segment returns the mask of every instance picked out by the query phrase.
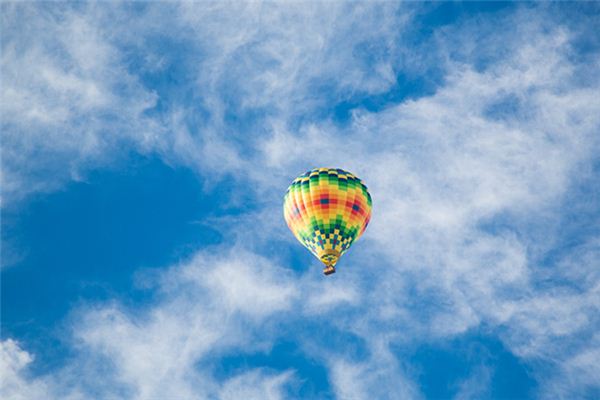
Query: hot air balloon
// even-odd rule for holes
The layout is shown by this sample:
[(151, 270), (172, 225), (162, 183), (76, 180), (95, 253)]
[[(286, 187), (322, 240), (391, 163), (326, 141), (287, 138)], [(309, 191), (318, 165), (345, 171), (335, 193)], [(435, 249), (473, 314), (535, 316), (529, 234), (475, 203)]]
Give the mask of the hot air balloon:
[(289, 187), (284, 197), (284, 217), (288, 226), (298, 240), (325, 265), (324, 274), (329, 275), (335, 272), (335, 265), (339, 259), (362, 234), (370, 221), (372, 205), (371, 197), (366, 187), (358, 177), (342, 169), (324, 168), (319, 168), (308, 171), (296, 178)]

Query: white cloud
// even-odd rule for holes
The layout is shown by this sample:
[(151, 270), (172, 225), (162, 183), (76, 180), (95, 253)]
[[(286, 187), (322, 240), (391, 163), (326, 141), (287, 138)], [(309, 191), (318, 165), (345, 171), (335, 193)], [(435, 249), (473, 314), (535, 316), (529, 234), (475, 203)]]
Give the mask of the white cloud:
[(41, 381), (33, 379), (29, 380), (26, 378), (28, 365), (33, 361), (32, 355), (22, 349), (18, 343), (11, 339), (0, 342), (0, 375), (2, 378), (0, 381), (0, 397), (7, 400), (14, 400), (43, 398), (47, 392), (47, 386)]
[(474, 373), (467, 379), (460, 384), (457, 393), (454, 397), (455, 400), (459, 400), (476, 399), (490, 396), (488, 392), (489, 386), (493, 372), (489, 367), (482, 365), (474, 368)]
[[(337, 165), (357, 173), (369, 186), (374, 202), (374, 215), (364, 240), (369, 241), (353, 254), (353, 264), (374, 265), (385, 256), (384, 268), (354, 272), (366, 280), (376, 274), (373, 293), (363, 297), (362, 306), (370, 312), (352, 323), (355, 332), (369, 340), (374, 330), (383, 335), (390, 333), (400, 341), (461, 334), (484, 323), (506, 332), (504, 337), (511, 350), (525, 359), (566, 360), (571, 354), (563, 345), (565, 340), (577, 348), (588, 347), (577, 339), (598, 324), (597, 276), (592, 272), (598, 266), (593, 256), (586, 256), (579, 262), (567, 261), (571, 269), (541, 265), (544, 256), (557, 243), (566, 193), (578, 179), (578, 173), (597, 159), (600, 112), (599, 87), (579, 84), (578, 67), (571, 59), (570, 31), (560, 27), (546, 31), (535, 18), (524, 28), (501, 39), (509, 41), (510, 54), (482, 71), (465, 62), (450, 62), (446, 84), (431, 96), (405, 102), (376, 113), (356, 110), (351, 126), (342, 130), (330, 124), (307, 126), (295, 133), (278, 125), (271, 139), (264, 141), (264, 161), (287, 172), (313, 165)], [(562, 291), (543, 286), (544, 279), (570, 279), (565, 274), (579, 277), (580, 290)], [(506, 220), (507, 227), (494, 232), (496, 221)], [(521, 30), (532, 34), (525, 42), (519, 35)], [(502, 107), (515, 107), (510, 113), (502, 113)], [(406, 287), (414, 288), (410, 295)]]
[[(85, 314), (83, 325), (78, 327), (76, 334), (83, 346), (108, 356), (115, 364), (120, 379), (136, 388), (137, 397), (143, 399), (178, 394), (177, 398), (195, 398), (195, 383), (205, 387), (205, 396), (211, 396), (209, 388), (214, 385), (207, 374), (211, 371), (195, 372), (195, 364), (212, 352), (218, 352), (228, 348), (252, 348), (257, 336), (267, 338), (269, 325), (260, 323), (264, 318), (289, 309), (295, 292), (285, 271), (256, 256), (243, 252), (239, 253), (231, 252), (227, 258), (221, 251), (220, 257), (199, 255), (187, 265), (177, 267), (166, 275), (162, 288), (165, 300), (146, 313), (139, 316), (114, 307), (107, 307)], [(271, 377), (265, 377), (265, 385), (272, 390), (277, 386)], [(243, 380), (231, 383), (232, 388), (239, 387)]]
[(142, 86), (137, 77), (129, 72), (122, 56), (110, 42), (115, 39), (102, 25), (106, 17), (99, 8), (84, 5), (81, 9), (85, 12), (36, 4), (2, 4), (2, 62), (3, 88), (1, 97), (2, 121), (2, 170), (3, 198), (13, 201), (33, 192), (53, 190), (71, 179), (79, 180), (89, 165), (101, 165), (119, 155), (118, 146), (132, 139), (142, 149), (153, 141), (152, 137), (159, 129), (154, 121), (144, 116), (144, 111), (156, 105), (156, 95)]
[(264, 399), (271, 400), (288, 398), (282, 392), (281, 388), (291, 377), (291, 372), (286, 372), (272, 376), (265, 375), (261, 370), (253, 370), (234, 377), (225, 382), (219, 393), (219, 398), (223, 400), (252, 399), (260, 400)]
[[(187, 264), (174, 267), (163, 275), (159, 282), (160, 298), (156, 304), (145, 310), (130, 310), (116, 302), (81, 310), (73, 316), (73, 346), (78, 350), (78, 358), (66, 364), (63, 371), (56, 371), (51, 375), (32, 380), (24, 372), (24, 367), (31, 362), (31, 356), (20, 348), (10, 339), (3, 343), (3, 390), (9, 398), (38, 399), (37, 393), (44, 393), (44, 398), (61, 398), (67, 396), (84, 399), (95, 393), (104, 399), (122, 396), (140, 399), (171, 398), (186, 399), (216, 397), (227, 399), (246, 390), (251, 398), (282, 398), (281, 387), (292, 379), (293, 371), (271, 374), (259, 370), (247, 371), (220, 383), (212, 377), (212, 360), (221, 353), (236, 350), (252, 351), (269, 346), (269, 339), (275, 335), (274, 326), (266, 319), (289, 310), (296, 294), (286, 271), (255, 255), (231, 252), (228, 258), (200, 254)], [(79, 374), (79, 379), (72, 383), (73, 373)]]
[(240, 102), (240, 109), (269, 107), (268, 111), (292, 117), (317, 104), (323, 105), (327, 99), (316, 97), (309, 92), (317, 89), (311, 85), (329, 84), (334, 92), (347, 90), (373, 93), (388, 90), (395, 82), (388, 57), (373, 61), (372, 54), (358, 54), (359, 45), (369, 46), (376, 42), (382, 51), (394, 46), (393, 40), (402, 28), (403, 17), (398, 18), (393, 14), (398, 5), (388, 4), (365, 5), (364, 4), (334, 3), (291, 4), (263, 3), (218, 3), (201, 7), (191, 3), (183, 4), (180, 11), (184, 21), (190, 25), (198, 35), (197, 39), (212, 56), (199, 69), (199, 86), (208, 88), (211, 106), (219, 109), (228, 98), (228, 90), (235, 90), (235, 100)]
[[(31, 4), (3, 4), (3, 39), (2, 69), (4, 80), (1, 105), (3, 114), (3, 196), (10, 201), (38, 191), (54, 190), (71, 179), (84, 179), (87, 170), (114, 162), (130, 148), (143, 153), (156, 152), (168, 162), (182, 163), (216, 178), (227, 172), (241, 173), (252, 163), (242, 154), (253, 146), (246, 138), (261, 134), (266, 127), (250, 124), (242, 131), (226, 122), (233, 112), (239, 118), (253, 112), (286, 120), (295, 118), (327, 104), (328, 99), (315, 97), (313, 92), (331, 84), (334, 93), (373, 92), (385, 91), (394, 84), (393, 67), (385, 56), (372, 67), (368, 54), (358, 54), (356, 49), (377, 43), (383, 53), (391, 45), (403, 20), (394, 17), (392, 3), (370, 6), (359, 4), (314, 4), (309, 7), (263, 3), (165, 4), (147, 4), (136, 18), (130, 18), (126, 5), (86, 5), (77, 7)], [(190, 71), (185, 75), (196, 76), (176, 89), (178, 93), (191, 93), (192, 100), (186, 103), (159, 97), (159, 93), (147, 87), (142, 75), (150, 71), (167, 72), (178, 61), (169, 59), (152, 40), (156, 35), (184, 46)], [(168, 112), (154, 110), (159, 101), (167, 102)], [(20, 25), (25, 19), (30, 29), (23, 31)], [(164, 31), (164, 23), (170, 26), (169, 32)]]
[(353, 307), (357, 306), (360, 300), (360, 295), (354, 286), (346, 287), (341, 287), (334, 285), (330, 282), (321, 280), (320, 282), (312, 282), (310, 289), (306, 294), (305, 311), (310, 314), (313, 313), (326, 313), (343, 306), (348, 306)]
[(332, 357), (330, 367), (332, 382), (335, 392), (336, 398), (347, 400), (374, 398), (391, 399), (413, 399), (422, 397), (414, 383), (407, 379), (405, 373), (400, 367), (397, 360), (389, 351), (386, 344), (377, 338), (378, 343), (372, 348), (372, 356), (363, 362), (352, 362), (339, 357)]

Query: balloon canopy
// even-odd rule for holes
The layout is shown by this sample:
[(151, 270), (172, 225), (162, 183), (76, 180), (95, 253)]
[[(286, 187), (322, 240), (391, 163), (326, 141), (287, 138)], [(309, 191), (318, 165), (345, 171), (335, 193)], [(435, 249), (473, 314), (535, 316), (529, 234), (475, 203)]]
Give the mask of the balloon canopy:
[(295, 179), (289, 187), (284, 197), (284, 217), (290, 229), (298, 240), (325, 264), (324, 274), (328, 275), (334, 272), (337, 261), (362, 234), (368, 225), (371, 216), (372, 200), (366, 186), (354, 175), (341, 169), (325, 168), (318, 168), (307, 172)]

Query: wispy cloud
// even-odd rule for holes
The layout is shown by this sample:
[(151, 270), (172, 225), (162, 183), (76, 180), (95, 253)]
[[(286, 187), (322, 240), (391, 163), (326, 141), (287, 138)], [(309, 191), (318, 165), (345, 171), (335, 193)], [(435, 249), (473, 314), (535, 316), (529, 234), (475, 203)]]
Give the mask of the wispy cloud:
[(53, 190), (71, 179), (80, 180), (89, 166), (102, 165), (121, 153), (118, 147), (132, 140), (142, 148), (152, 141), (153, 134), (161, 129), (143, 113), (156, 104), (156, 94), (141, 85), (138, 78), (129, 72), (122, 53), (115, 48), (113, 33), (104, 29), (103, 23), (109, 18), (100, 8), (85, 4), (78, 10), (65, 7), (4, 3), (2, 7), (2, 63), (3, 87), (1, 99), (2, 115), (2, 171), (3, 197), (10, 201), (20, 199), (31, 192)]
[[(141, 399), (163, 397), (191, 398), (210, 397), (230, 398), (248, 389), (259, 398), (261, 393), (270, 398), (280, 398), (278, 387), (293, 377), (290, 373), (274, 374), (257, 370), (245, 373), (219, 385), (212, 377), (211, 365), (204, 362), (224, 352), (242, 347), (246, 350), (268, 346), (275, 326), (266, 319), (278, 313), (288, 311), (297, 294), (288, 273), (264, 259), (251, 254), (230, 252), (230, 257), (199, 255), (188, 264), (174, 267), (157, 282), (161, 294), (157, 303), (147, 310), (129, 310), (116, 302), (81, 310), (74, 317), (73, 345), (78, 349), (78, 358), (65, 367), (65, 372), (34, 380), (28, 380), (24, 371), (32, 357), (9, 338), (3, 345), (3, 364), (7, 370), (7, 381), (2, 393), (4, 398), (12, 398), (27, 393), (46, 392), (46, 396), (57, 397), (69, 386), (67, 395), (84, 396), (96, 394), (101, 397), (126, 396)], [(92, 383), (100, 368), (103, 372), (103, 384)], [(74, 372), (81, 377), (77, 383), (69, 382)]]
[[(85, 5), (78, 7), (24, 4), (3, 4), (3, 49), (2, 64), (4, 87), (2, 99), (3, 119), (3, 193), (5, 198), (19, 198), (28, 193), (54, 189), (70, 179), (82, 179), (88, 169), (115, 161), (126, 146), (144, 152), (158, 152), (169, 162), (181, 163), (211, 174), (219, 170), (238, 172), (247, 168), (247, 162), (240, 162), (254, 146), (249, 139), (268, 129), (257, 117), (291, 120), (307, 115), (328, 102), (329, 98), (315, 95), (325, 89), (339, 93), (384, 91), (395, 83), (391, 67), (386, 57), (371, 70), (370, 54), (356, 54), (356, 48), (385, 40), (384, 52), (401, 24), (384, 9), (386, 5), (373, 7), (343, 4), (286, 7), (270, 3), (215, 4), (148, 5), (141, 7), (134, 21), (129, 18), (131, 7), (123, 4), (111, 6)], [(160, 81), (177, 69), (188, 80), (171, 92), (163, 92)], [(170, 41), (188, 56), (180, 66), (168, 46), (160, 41)], [(19, 24), (24, 19), (32, 29), (25, 32)], [(167, 20), (172, 30), (160, 29)], [(235, 121), (243, 121), (244, 130)], [(161, 40), (153, 40), (159, 33)]]
[(11, 339), (0, 342), (0, 370), (2, 377), (0, 384), (0, 392), (4, 398), (13, 399), (30, 399), (43, 397), (47, 392), (47, 385), (41, 380), (33, 379), (29, 380), (26, 376), (26, 367), (33, 361), (33, 357), (21, 348), (18, 343)]

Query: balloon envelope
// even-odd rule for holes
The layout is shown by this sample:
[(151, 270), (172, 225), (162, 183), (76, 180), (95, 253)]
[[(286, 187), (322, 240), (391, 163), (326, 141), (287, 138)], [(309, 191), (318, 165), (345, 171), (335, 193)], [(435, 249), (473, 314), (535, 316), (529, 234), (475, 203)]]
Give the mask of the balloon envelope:
[(284, 217), (288, 226), (298, 240), (326, 265), (325, 274), (334, 273), (337, 261), (362, 234), (368, 225), (371, 216), (372, 200), (367, 188), (358, 177), (348, 172), (340, 169), (326, 168), (318, 168), (307, 172), (295, 179), (289, 187), (284, 197)]

